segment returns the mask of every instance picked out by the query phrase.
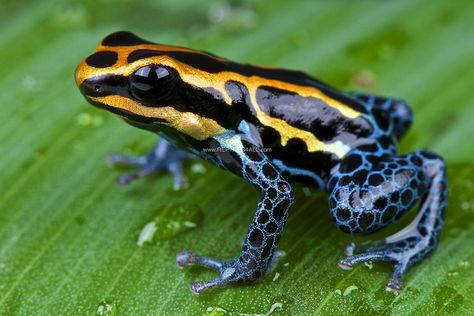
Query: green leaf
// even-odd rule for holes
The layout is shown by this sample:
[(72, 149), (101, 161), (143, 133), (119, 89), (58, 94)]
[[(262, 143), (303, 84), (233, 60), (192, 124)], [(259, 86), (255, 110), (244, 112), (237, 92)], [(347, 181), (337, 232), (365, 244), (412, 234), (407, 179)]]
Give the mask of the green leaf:
[[(470, 1), (300, 1), (233, 1), (218, 3), (211, 1), (61, 1), (4, 1), (0, 2), (0, 118), (0, 153), (0, 315), (124, 315), (319, 314), (367, 314), (422, 315), (467, 314), (474, 310), (474, 181), (472, 134), (474, 65), (474, 4)], [(123, 187), (114, 184), (114, 180), (123, 170), (108, 169), (104, 161), (109, 152), (145, 153), (155, 141), (155, 136), (128, 126), (112, 115), (89, 106), (78, 92), (73, 79), (74, 67), (94, 49), (99, 39), (110, 32), (122, 29), (131, 30), (150, 40), (202, 49), (240, 61), (304, 70), (343, 89), (368, 91), (402, 97), (411, 103), (416, 114), (415, 125), (400, 146), (403, 152), (427, 148), (439, 152), (448, 160), (450, 195), (446, 225), (438, 252), (406, 275), (404, 291), (397, 296), (384, 290), (392, 266), (382, 264), (360, 265), (349, 271), (338, 269), (337, 261), (352, 238), (337, 230), (330, 219), (325, 195), (306, 188), (296, 190), (296, 202), (291, 212), (280, 247), (286, 254), (271, 275), (261, 284), (213, 290), (194, 297), (188, 289), (188, 284), (197, 279), (211, 279), (214, 272), (198, 268), (178, 270), (174, 262), (176, 253), (184, 249), (219, 258), (237, 256), (258, 198), (257, 192), (240, 179), (203, 162), (186, 167), (192, 187), (181, 192), (172, 191), (172, 177), (164, 175)], [(378, 238), (392, 232), (394, 228), (373, 237)], [(358, 237), (356, 243), (371, 239)]]

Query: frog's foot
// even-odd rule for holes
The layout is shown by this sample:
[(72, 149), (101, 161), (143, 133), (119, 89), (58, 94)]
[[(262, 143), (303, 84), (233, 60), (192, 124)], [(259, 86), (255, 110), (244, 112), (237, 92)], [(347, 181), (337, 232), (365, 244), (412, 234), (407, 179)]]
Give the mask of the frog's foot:
[[(387, 262), (394, 262), (394, 271), (386, 286), (387, 291), (399, 292), (402, 287), (402, 277), (409, 267), (421, 261), (430, 253), (435, 249), (437, 241), (434, 241), (426, 236), (412, 234), (412, 236), (391, 242), (388, 242), (383, 245), (379, 243), (372, 247), (360, 247), (352, 244), (347, 247), (346, 251), (349, 256), (339, 261), (339, 266), (343, 269), (352, 269), (353, 265), (360, 262), (374, 261)], [(353, 254), (354, 252), (359, 254)], [(390, 236), (387, 241), (391, 238)]]
[(218, 260), (205, 257), (184, 251), (185, 252), (178, 253), (176, 259), (176, 264), (180, 267), (194, 265), (198, 265), (216, 270), (219, 274), (218, 278), (208, 281), (198, 281), (194, 282), (189, 286), (193, 294), (198, 294), (205, 290), (212, 288), (221, 287), (231, 284), (251, 282), (245, 274), (240, 272), (238, 259), (224, 260)]
[(183, 162), (191, 158), (188, 154), (177, 149), (164, 139), (160, 139), (149, 154), (142, 156), (135, 157), (119, 154), (111, 154), (108, 158), (108, 164), (111, 166), (131, 166), (141, 168), (136, 172), (123, 175), (116, 180), (119, 185), (127, 185), (133, 181), (156, 174), (160, 172), (167, 171), (173, 174), (174, 178), (173, 188), (177, 190), (185, 187), (189, 184), (187, 178), (184, 174), (182, 168)]
[(258, 282), (275, 268), (279, 259), (286, 254), (281, 251), (276, 251), (273, 256), (273, 258), (269, 260), (267, 264), (258, 263), (250, 258), (247, 264), (242, 264), (241, 258), (237, 258), (229, 260), (219, 260), (197, 255), (190, 252), (184, 251), (177, 254), (176, 260), (176, 264), (181, 268), (186, 266), (197, 265), (215, 270), (218, 272), (219, 276), (213, 280), (207, 281), (195, 281), (189, 286), (193, 294), (198, 294), (207, 289), (221, 287), (234, 284), (246, 284)]

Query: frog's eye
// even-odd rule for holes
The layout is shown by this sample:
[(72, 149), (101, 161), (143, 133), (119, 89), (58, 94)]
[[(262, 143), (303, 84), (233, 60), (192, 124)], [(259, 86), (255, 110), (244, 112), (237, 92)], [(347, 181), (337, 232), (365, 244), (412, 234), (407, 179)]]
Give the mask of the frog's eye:
[(133, 97), (146, 103), (156, 104), (156, 101), (162, 101), (170, 95), (175, 85), (175, 75), (172, 70), (161, 66), (144, 66), (135, 71), (130, 77), (130, 91)]

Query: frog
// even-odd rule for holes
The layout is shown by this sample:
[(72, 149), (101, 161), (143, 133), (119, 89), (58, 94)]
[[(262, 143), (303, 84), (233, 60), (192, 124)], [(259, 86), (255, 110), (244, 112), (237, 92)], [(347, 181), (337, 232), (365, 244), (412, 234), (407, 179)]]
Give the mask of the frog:
[(186, 186), (187, 181), (182, 165), (191, 158), (203, 159), (243, 179), (254, 186), (261, 194), (238, 257), (228, 259), (216, 259), (185, 250), (176, 255), (176, 264), (180, 267), (196, 265), (215, 270), (218, 275), (214, 279), (190, 283), (191, 293), (198, 294), (209, 289), (239, 284), (251, 284), (263, 280), (273, 269), (279, 256), (277, 250), (294, 198), (293, 185), (300, 184), (328, 193), (327, 209), (337, 228), (351, 235), (372, 233), (393, 224), (418, 203), (418, 211), (409, 224), (398, 232), (367, 246), (351, 244), (346, 247), (346, 255), (337, 264), (344, 269), (352, 269), (355, 264), (371, 261), (393, 264), (393, 271), (386, 284), (387, 291), (401, 291), (403, 278), (408, 269), (424, 260), (435, 251), (440, 241), (448, 195), (445, 160), (438, 154), (425, 149), (403, 154), (398, 153), (398, 144), (413, 123), (413, 112), (407, 102), (401, 99), (357, 92), (344, 92), (301, 71), (235, 62), (208, 52), (147, 41), (128, 31), (118, 31), (102, 39), (94, 52), (79, 64), (75, 72), (75, 82), (87, 101), (96, 107), (114, 113), (131, 125), (158, 134), (158, 142), (148, 154), (138, 157), (116, 154), (109, 156), (111, 165), (125, 164), (136, 167), (138, 171), (119, 177), (118, 184), (126, 184), (158, 172), (170, 172), (173, 176), (175, 189)]

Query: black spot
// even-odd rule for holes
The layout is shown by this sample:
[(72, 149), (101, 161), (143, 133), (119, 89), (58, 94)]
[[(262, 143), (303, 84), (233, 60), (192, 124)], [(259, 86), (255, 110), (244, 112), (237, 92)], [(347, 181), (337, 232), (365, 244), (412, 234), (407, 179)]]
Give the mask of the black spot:
[(377, 107), (375, 107), (372, 111), (374, 117), (377, 123), (378, 127), (384, 130), (387, 130), (389, 126), (389, 116), (388, 112)]
[(278, 225), (273, 222), (268, 223), (265, 227), (265, 231), (271, 234), (275, 233), (277, 231), (278, 227)]
[(347, 208), (341, 207), (337, 209), (336, 214), (337, 219), (344, 222), (350, 219), (350, 216), (351, 214)]
[(420, 229), (419, 227), (419, 230), (418, 230), (420, 234), (424, 237), (428, 234), (427, 230), (423, 225)]
[(265, 198), (263, 202), (264, 208), (267, 210), (269, 210), (273, 208), (272, 201), (270, 199), (266, 198)]
[(353, 181), (360, 186), (364, 184), (367, 179), (368, 171), (364, 169), (362, 169), (354, 173), (353, 177)]
[(366, 211), (361, 214), (358, 220), (359, 227), (363, 229), (361, 230), (365, 230), (368, 227), (373, 223), (374, 217), (373, 213), (371, 212)]
[(280, 222), (283, 218), (289, 206), (289, 202), (287, 200), (283, 200), (277, 205), (276, 206), (273, 212), (273, 218), (278, 222)]
[(439, 159), (440, 157), (433, 153), (429, 151), (427, 151), (426, 150), (422, 152), (422, 154), (425, 158), (432, 159)]
[(374, 203), (374, 207), (379, 210), (383, 210), (387, 205), (387, 198), (383, 197), (379, 197)]
[(258, 229), (253, 229), (250, 234), (249, 237), (249, 242), (251, 246), (257, 248), (261, 246), (264, 237), (262, 232)]
[(259, 215), (257, 219), (258, 223), (261, 224), (265, 224), (267, 223), (269, 219), (269, 215), (267, 211), (263, 210), (261, 210)]
[(357, 154), (352, 154), (348, 156), (347, 156), (341, 164), (340, 171), (344, 173), (349, 173), (355, 170), (361, 166), (362, 164), (362, 158)]
[(366, 158), (367, 161), (373, 165), (377, 165), (380, 161), (381, 160), (380, 156), (372, 155), (367, 155)]
[(112, 66), (116, 63), (118, 58), (118, 54), (116, 52), (110, 51), (98, 51), (86, 58), (86, 62), (89, 66), (97, 68), (104, 68)]
[(352, 180), (351, 177), (348, 176), (344, 176), (340, 178), (339, 183), (342, 186), (348, 185), (351, 181)]
[(377, 152), (378, 150), (378, 148), (376, 144), (375, 143), (373, 144), (366, 144), (358, 147), (357, 149), (364, 152)]
[(413, 197), (413, 195), (411, 191), (409, 190), (407, 190), (402, 193), (402, 198), (401, 196), (402, 202), (403, 204), (408, 205), (411, 201)]
[(276, 170), (269, 163), (265, 163), (262, 168), (263, 173), (265, 177), (271, 180), (275, 180), (278, 176), (278, 174)]
[(396, 192), (394, 192), (390, 197), (391, 202), (395, 204), (396, 203), (398, 203), (400, 196), (398, 191)]
[(383, 136), (378, 139), (379, 143), (383, 148), (386, 148), (391, 147), (389, 146), (393, 144), (393, 142), (390, 138), (386, 136)]
[(380, 162), (374, 165), (373, 166), (372, 171), (380, 171), (386, 168), (385, 164), (384, 163), (380, 163)]
[(272, 187), (267, 190), (267, 194), (269, 197), (269, 198), (273, 200), (276, 199), (277, 195), (277, 190), (274, 188)]
[(418, 166), (421, 166), (422, 164), (422, 159), (417, 156), (414, 155), (410, 157), (410, 161), (414, 164)]
[(394, 217), (397, 212), (397, 208), (394, 206), (392, 205), (385, 209), (385, 210), (382, 216), (382, 219), (381, 219), (383, 223), (387, 223), (388, 222)]
[(104, 46), (130, 46), (144, 44), (153, 44), (150, 42), (142, 39), (130, 32), (124, 31), (120, 31), (111, 34), (107, 36), (107, 37), (103, 39), (102, 44)]
[(381, 184), (385, 180), (380, 174), (376, 173), (373, 174), (368, 177), (368, 181), (369, 185), (373, 186), (377, 186)]

